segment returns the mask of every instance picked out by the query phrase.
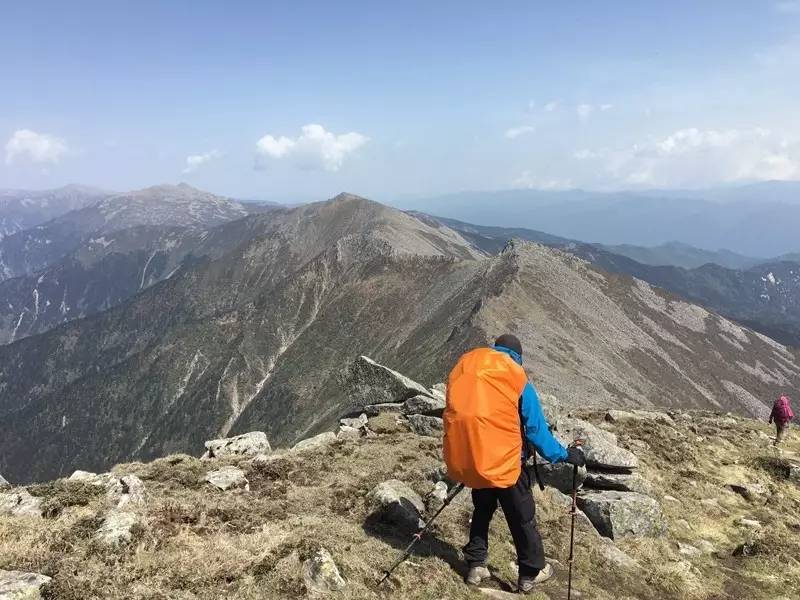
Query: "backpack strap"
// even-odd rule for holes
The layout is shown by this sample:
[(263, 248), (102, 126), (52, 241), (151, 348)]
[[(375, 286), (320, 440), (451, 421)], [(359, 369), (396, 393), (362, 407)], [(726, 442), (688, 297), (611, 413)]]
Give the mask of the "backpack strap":
[(520, 420), (520, 427), (522, 435), (522, 447), (523, 449), (522, 464), (524, 470), (530, 465), (533, 469), (535, 480), (542, 492), (545, 488), (538, 471), (538, 462), (536, 449), (534, 445), (529, 443), (527, 438), (525, 421), (522, 412), (522, 396), (520, 396), (518, 411)]

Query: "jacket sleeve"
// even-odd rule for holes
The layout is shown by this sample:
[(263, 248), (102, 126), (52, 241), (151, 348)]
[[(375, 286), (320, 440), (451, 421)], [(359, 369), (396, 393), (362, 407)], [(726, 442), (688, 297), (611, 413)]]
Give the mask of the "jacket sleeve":
[(567, 451), (551, 433), (545, 418), (538, 395), (532, 384), (527, 383), (523, 391), (521, 403), (521, 413), (526, 435), (528, 441), (533, 444), (539, 454), (552, 463), (564, 461), (567, 457)]

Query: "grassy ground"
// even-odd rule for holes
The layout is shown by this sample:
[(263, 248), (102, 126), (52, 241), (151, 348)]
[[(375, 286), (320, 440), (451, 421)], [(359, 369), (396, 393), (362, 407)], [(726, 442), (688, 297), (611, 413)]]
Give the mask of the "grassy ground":
[[(470, 513), (469, 495), (465, 493), (442, 516), (434, 531), (381, 591), (374, 582), (408, 542), (411, 532), (388, 526), (370, 514), (364, 497), (377, 483), (392, 478), (402, 479), (423, 495), (433, 488), (427, 474), (440, 464), (440, 441), (418, 437), (384, 423), (377, 438), (335, 443), (332, 447), (301, 453), (289, 453), (261, 467), (245, 461), (203, 461), (187, 456), (173, 456), (147, 464), (119, 465), (116, 474), (136, 473), (147, 485), (147, 504), (137, 509), (144, 520), (129, 548), (113, 551), (99, 546), (91, 539), (109, 506), (104, 496), (86, 484), (61, 481), (28, 488), (46, 500), (46, 519), (0, 518), (0, 568), (41, 572), (55, 578), (45, 589), (45, 598), (65, 600), (96, 598), (214, 599), (221, 598), (289, 598), (306, 595), (300, 564), (320, 546), (329, 549), (348, 584), (341, 598), (474, 598), (483, 596), (463, 585), (459, 547), (465, 542)], [(638, 562), (637, 566), (621, 567), (608, 555), (607, 544), (590, 531), (578, 531), (576, 538), (575, 586), (583, 598), (606, 600), (649, 598), (697, 600), (796, 598), (800, 583), (800, 486), (784, 479), (784, 463), (800, 451), (800, 433), (792, 431), (782, 453), (771, 449), (767, 424), (694, 413), (674, 426), (645, 422), (606, 425), (641, 458), (643, 472), (661, 496), (670, 531), (663, 539), (619, 541), (616, 546)], [(568, 510), (537, 490), (537, 515), (549, 556), (555, 561), (556, 577), (542, 587), (542, 598), (565, 599), (569, 527)], [(490, 563), (501, 579), (513, 579), (514, 551), (500, 512), (492, 525)], [(227, 464), (237, 464), (247, 472), (252, 491), (220, 492), (201, 482), (206, 471)], [(762, 498), (748, 500), (727, 488), (726, 484), (760, 481), (769, 492)], [(704, 539), (714, 547), (714, 553), (688, 557), (679, 552), (677, 543), (698, 545)], [(738, 526), (741, 516), (762, 522), (760, 531)], [(751, 555), (733, 557), (735, 547), (748, 542)], [(601, 423), (600, 414), (589, 416)]]

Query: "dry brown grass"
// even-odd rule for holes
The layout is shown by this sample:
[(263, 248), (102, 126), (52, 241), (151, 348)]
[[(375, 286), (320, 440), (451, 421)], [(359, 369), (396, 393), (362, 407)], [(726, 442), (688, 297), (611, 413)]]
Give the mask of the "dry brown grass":
[[(330, 550), (349, 586), (341, 598), (481, 598), (463, 584), (459, 549), (466, 539), (471, 505), (466, 492), (442, 515), (431, 536), (424, 539), (411, 559), (401, 566), (384, 589), (376, 590), (375, 581), (405, 546), (410, 534), (371, 516), (364, 497), (375, 484), (390, 478), (402, 479), (423, 495), (433, 487), (427, 476), (440, 464), (440, 442), (398, 431), (355, 442), (339, 442), (328, 448), (299, 453), (288, 452), (265, 464), (255, 465), (241, 459), (207, 462), (185, 456), (170, 457), (145, 464), (119, 465), (115, 473), (137, 473), (147, 485), (148, 501), (141, 511), (144, 523), (133, 545), (115, 552), (98, 547), (91, 538), (110, 505), (98, 490), (63, 481), (32, 488), (49, 506), (46, 519), (0, 518), (0, 568), (42, 572), (55, 578), (44, 593), (48, 599), (130, 598), (197, 599), (238, 598), (288, 598), (306, 595), (301, 573), (301, 562), (320, 546)], [(757, 433), (767, 427), (743, 420), (726, 427), (715, 426), (716, 416), (700, 414), (673, 427), (650, 423), (628, 423), (610, 426), (640, 457), (642, 474), (651, 480), (659, 493), (675, 497), (662, 503), (670, 527), (667, 538), (619, 541), (616, 546), (640, 563), (638, 568), (619, 568), (604, 555), (603, 542), (591, 531), (578, 531), (576, 538), (575, 588), (586, 598), (613, 600), (640, 598), (699, 600), (790, 598), (800, 585), (800, 487), (784, 479), (786, 456), (800, 450), (800, 440), (792, 436), (780, 456)], [(569, 525), (567, 510), (537, 491), (537, 517), (549, 556), (555, 561), (556, 577), (541, 589), (552, 600), (565, 599)], [(490, 563), (502, 582), (514, 579), (514, 550), (501, 512), (492, 523)], [(204, 472), (225, 464), (237, 464), (247, 472), (252, 491), (220, 492), (203, 483)], [(770, 491), (769, 500), (752, 502), (724, 488), (733, 479), (762, 482)], [(682, 556), (676, 543), (697, 544), (702, 539), (714, 544), (714, 554)], [(735, 523), (741, 516), (760, 520), (765, 527), (752, 533)], [(753, 556), (733, 557), (734, 548), (745, 541), (753, 541)]]

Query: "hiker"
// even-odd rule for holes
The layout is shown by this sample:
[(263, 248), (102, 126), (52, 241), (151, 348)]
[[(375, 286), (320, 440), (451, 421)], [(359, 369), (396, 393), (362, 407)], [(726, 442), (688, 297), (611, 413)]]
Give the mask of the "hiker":
[(449, 477), (471, 488), (474, 508), (468, 542), (463, 550), (469, 568), (466, 584), (477, 585), (490, 576), (487, 566), (489, 525), (498, 504), (502, 507), (516, 549), (519, 569), (518, 590), (522, 593), (531, 593), (535, 585), (552, 577), (552, 567), (545, 562), (543, 543), (536, 524), (530, 474), (524, 464), (528, 457), (528, 442), (550, 463), (565, 461), (578, 466), (586, 464), (583, 452), (577, 448), (564, 448), (551, 433), (543, 413), (538, 395), (522, 367), (522, 345), (514, 335), (505, 334), (498, 337), (492, 347), (475, 349), (463, 355), (449, 375), (446, 408), (444, 412), (444, 455)]
[(782, 440), (788, 428), (790, 421), (794, 418), (794, 414), (791, 408), (790, 399), (785, 395), (781, 395), (774, 403), (769, 419), (770, 425), (774, 420), (776, 427), (776, 437), (773, 445), (777, 446)]

